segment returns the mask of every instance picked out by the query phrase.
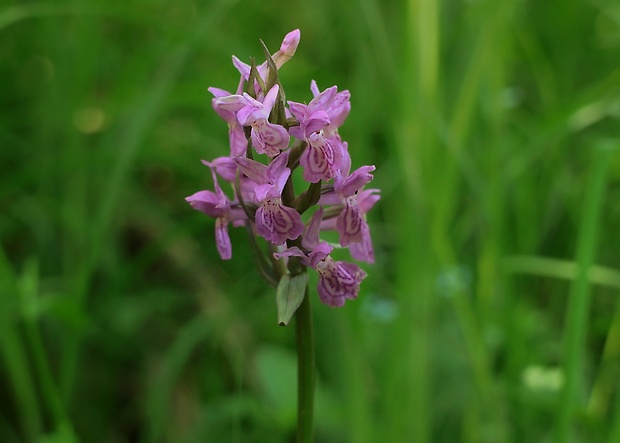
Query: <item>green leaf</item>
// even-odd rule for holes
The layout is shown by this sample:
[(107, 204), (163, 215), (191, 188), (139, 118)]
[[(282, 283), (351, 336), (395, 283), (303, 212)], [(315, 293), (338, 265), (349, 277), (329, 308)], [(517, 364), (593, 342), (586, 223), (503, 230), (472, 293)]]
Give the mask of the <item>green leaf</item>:
[(276, 101), (274, 106), (270, 114), (269, 119), (270, 122), (281, 125), (288, 129), (288, 125), (285, 110), (284, 99), (284, 95), (282, 87), (280, 87)]
[(286, 274), (282, 276), (278, 284), (276, 297), (278, 316), (278, 324), (285, 327), (289, 322), (292, 316), (301, 304), (305, 294), (308, 281), (308, 276), (307, 271), (296, 275)]
[(257, 67), (254, 58), (251, 58), (251, 63), (250, 74), (245, 86), (245, 92), (249, 94), (251, 97), (256, 99), (256, 93), (254, 87), (254, 81), (257, 81), (262, 91), (266, 94), (265, 84), (257, 69)]
[(272, 58), (270, 53), (264, 42), (261, 39), (260, 41), (263, 48), (267, 63), (268, 67), (268, 72), (266, 81), (266, 85), (267, 89), (264, 89), (265, 94), (277, 83), (279, 83), (278, 74), (278, 70), (275, 63)]

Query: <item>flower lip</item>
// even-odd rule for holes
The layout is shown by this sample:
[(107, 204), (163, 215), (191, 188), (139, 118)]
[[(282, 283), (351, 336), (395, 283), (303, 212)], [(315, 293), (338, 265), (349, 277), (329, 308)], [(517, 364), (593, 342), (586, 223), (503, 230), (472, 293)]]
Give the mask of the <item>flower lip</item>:
[(355, 264), (341, 261), (336, 262), (329, 256), (318, 263), (316, 269), (319, 274), (318, 293), (322, 302), (332, 307), (342, 307), (345, 303), (346, 299), (353, 299), (357, 298), (362, 280), (366, 277), (366, 273)]

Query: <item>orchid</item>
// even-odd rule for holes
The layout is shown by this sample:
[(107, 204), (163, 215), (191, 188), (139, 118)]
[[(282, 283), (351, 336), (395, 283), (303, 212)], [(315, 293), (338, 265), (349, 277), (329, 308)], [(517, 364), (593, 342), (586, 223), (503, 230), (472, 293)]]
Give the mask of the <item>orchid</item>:
[[(284, 38), (278, 51), (271, 56), (277, 69), (279, 69), (289, 60), (293, 57), (295, 53), (300, 40), (300, 31), (297, 29), (288, 33)], [(236, 94), (240, 94), (243, 89), (243, 85), (250, 79), (251, 66), (243, 62), (233, 55), (232, 58), (233, 64), (242, 76)], [(257, 67), (257, 71), (262, 80), (266, 79), (268, 72), (268, 63), (266, 61)], [(265, 92), (261, 90), (259, 85), (256, 81), (253, 86), (256, 98), (264, 96)]]
[(248, 142), (245, 136), (242, 125), (238, 121), (235, 112), (222, 105), (222, 101), (218, 101), (218, 98), (233, 96), (230, 93), (222, 89), (211, 87), (207, 89), (215, 96), (212, 100), (212, 107), (221, 118), (228, 124), (229, 132), (230, 156), (237, 156), (244, 155), (247, 149)]
[[(339, 131), (351, 110), (349, 91), (333, 86), (321, 91), (314, 80), (309, 84), (313, 97), (308, 104), (286, 100), (284, 89), (278, 77), (280, 69), (296, 52), (300, 39), (300, 30), (294, 30), (286, 35), (278, 50), (272, 56), (264, 44), (265, 62), (258, 65), (252, 60), (248, 65), (233, 55), (232, 61), (242, 77), (234, 93), (213, 86), (207, 89), (213, 96), (211, 103), (214, 110), (228, 124), (229, 154), (203, 163), (211, 169), (215, 191), (203, 190), (185, 198), (192, 207), (215, 219), (216, 247), (222, 259), (230, 259), (233, 253), (227, 226), (245, 227), (258, 271), (276, 289), (277, 323), (286, 326), (295, 315), (298, 359), (298, 441), (313, 442), (312, 429), (314, 352), (308, 282), (310, 269), (319, 275), (316, 290), (319, 300), (328, 307), (342, 307), (358, 297), (366, 272), (357, 264), (335, 258), (341, 248), (348, 251), (353, 259), (369, 263), (374, 262), (374, 252), (366, 215), (380, 198), (378, 188), (364, 189), (373, 180), (374, 165), (361, 166), (351, 173), (352, 160), (347, 142), (342, 140)], [(320, 237), (328, 230), (337, 231), (340, 246), (331, 244)], [(234, 198), (230, 199), (219, 186), (217, 176), (226, 181), (234, 190)], [(293, 176), (301, 166), (301, 178)], [(295, 187), (305, 187), (302, 192), (296, 194)]]
[(329, 180), (335, 177), (342, 165), (343, 159), (348, 154), (337, 132), (337, 128), (343, 123), (350, 109), (349, 99), (350, 95), (348, 91), (337, 93), (337, 87), (333, 86), (319, 93), (317, 83), (312, 80), (311, 89), (315, 98), (307, 105), (289, 100), (290, 111), (297, 120), (300, 126), (290, 127), (289, 131), (294, 137), (304, 140), (308, 143), (308, 148), (301, 156), (300, 163), (304, 168), (304, 179), (312, 183)]
[(371, 189), (360, 190), (357, 195), (357, 205), (363, 221), (361, 224), (361, 241), (352, 243), (349, 246), (349, 250), (353, 259), (369, 263), (374, 263), (374, 251), (369, 226), (365, 219), (365, 216), (372, 208), (380, 198), (378, 189), (373, 188)]
[(216, 243), (219, 254), (223, 260), (229, 260), (232, 256), (232, 248), (228, 231), (228, 226), (229, 222), (234, 222), (246, 219), (244, 211), (231, 202), (219, 186), (213, 167), (211, 170), (215, 188), (215, 192), (206, 190), (200, 191), (186, 198), (193, 208), (210, 216), (216, 219), (215, 232)]
[(270, 90), (264, 98), (263, 102), (258, 101), (245, 92), (243, 95), (231, 95), (216, 98), (214, 106), (221, 110), (220, 112), (233, 113), (241, 126), (251, 126), (251, 139), (253, 146), (259, 154), (266, 154), (270, 157), (274, 157), (288, 147), (290, 137), (286, 129), (282, 126), (268, 121), (269, 116), (278, 96), (279, 87), (276, 83)]
[(254, 192), (254, 202), (260, 205), (255, 214), (256, 227), (257, 233), (275, 245), (281, 245), (288, 239), (294, 240), (303, 232), (303, 224), (300, 214), (294, 209), (282, 204), (282, 192), (291, 172), (286, 166), (288, 159), (288, 151), (281, 154), (267, 166), (252, 159), (240, 158), (235, 159), (240, 171), (251, 181), (255, 183)]
[(313, 216), (304, 233), (302, 244), (307, 253), (295, 246), (273, 254), (276, 259), (293, 256), (300, 257), (305, 265), (313, 268), (319, 273), (319, 279), (317, 291), (322, 302), (331, 307), (342, 307), (347, 299), (356, 299), (358, 294), (362, 280), (366, 277), (366, 273), (356, 264), (340, 261), (335, 261), (329, 254), (333, 251), (333, 247), (329, 246), (327, 242), (319, 241), (319, 228), (323, 214), (322, 206)]
[[(374, 262), (374, 252), (366, 215), (380, 198), (378, 189), (364, 189), (373, 179), (374, 165), (362, 166), (350, 173), (352, 161), (347, 142), (342, 140), (339, 131), (351, 110), (349, 90), (339, 91), (335, 85), (321, 91), (314, 80), (310, 81), (311, 100), (307, 104), (285, 99), (284, 89), (278, 78), (279, 69), (296, 53), (300, 38), (299, 29), (286, 34), (277, 52), (272, 55), (265, 49), (267, 60), (260, 64), (247, 64), (233, 55), (233, 63), (242, 77), (234, 93), (215, 87), (207, 88), (212, 95), (212, 107), (229, 126), (229, 155), (218, 157), (210, 162), (202, 161), (212, 170), (215, 191), (200, 191), (186, 199), (193, 207), (216, 219), (216, 244), (222, 258), (227, 259), (232, 256), (228, 228), (229, 224), (246, 226), (252, 238), (261, 237), (267, 242), (268, 254), (277, 260), (263, 260), (260, 273), (278, 282), (287, 266), (294, 276), (308, 268), (313, 269), (319, 274), (318, 294), (321, 301), (331, 307), (342, 306), (349, 300), (356, 298), (366, 274), (357, 264), (332, 258), (333, 246), (320, 239), (322, 231), (337, 230), (340, 246), (348, 250), (353, 259), (369, 263)], [(307, 190), (296, 196), (293, 183), (294, 172), (300, 167)], [(228, 199), (217, 182), (217, 175), (229, 183), (235, 192), (234, 200)], [(303, 214), (315, 205), (319, 205), (305, 225)]]
[(375, 170), (375, 166), (362, 166), (349, 175), (350, 165), (350, 158), (345, 156), (345, 161), (339, 175), (334, 180), (333, 190), (329, 191), (322, 195), (319, 204), (325, 204), (338, 205), (342, 208), (335, 219), (326, 220), (322, 225), (323, 229), (332, 229), (338, 231), (340, 244), (344, 247), (350, 246), (350, 250), (354, 258), (370, 263), (374, 263), (374, 253), (369, 229), (364, 215), (369, 211), (380, 198), (377, 189), (363, 191), (362, 188), (374, 178), (370, 173)]

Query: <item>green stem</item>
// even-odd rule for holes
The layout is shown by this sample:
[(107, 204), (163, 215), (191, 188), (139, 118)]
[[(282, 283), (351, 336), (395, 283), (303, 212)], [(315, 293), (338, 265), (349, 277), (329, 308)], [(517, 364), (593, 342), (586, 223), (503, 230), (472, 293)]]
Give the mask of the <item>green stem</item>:
[(38, 263), (31, 259), (26, 265), (21, 286), (21, 302), (22, 314), (24, 321), (24, 329), (26, 342), (31, 350), (36, 375), (39, 379), (42, 397), (48, 408), (52, 421), (57, 432), (64, 427), (70, 424), (61, 396), (55, 381), (39, 328), (37, 315), (39, 299), (39, 290), (38, 286), (39, 278)]
[(296, 333), (298, 364), (298, 412), (297, 443), (313, 443), (313, 422), (314, 400), (315, 374), (315, 363), (313, 329), (311, 308), (308, 287), (306, 287), (304, 299), (295, 314), (296, 322)]
[(555, 441), (559, 443), (569, 442), (574, 429), (576, 411), (581, 402), (579, 396), (582, 386), (582, 375), (584, 351), (586, 342), (588, 319), (590, 304), (590, 282), (588, 276), (595, 259), (596, 246), (598, 238), (598, 229), (602, 212), (607, 172), (611, 150), (607, 147), (601, 146), (596, 149), (592, 173), (586, 193), (581, 216), (580, 231), (577, 241), (576, 260), (578, 267), (577, 275), (571, 286), (566, 316), (565, 337), (565, 363), (566, 381), (563, 389), (561, 405), (557, 419), (555, 431)]

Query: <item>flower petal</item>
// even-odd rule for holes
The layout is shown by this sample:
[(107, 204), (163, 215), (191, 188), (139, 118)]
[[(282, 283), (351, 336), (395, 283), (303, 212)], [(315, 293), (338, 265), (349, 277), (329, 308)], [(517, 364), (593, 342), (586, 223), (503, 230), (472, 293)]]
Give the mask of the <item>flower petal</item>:
[(244, 132), (243, 127), (239, 124), (235, 122), (235, 124), (229, 124), (229, 131), (230, 155), (234, 157), (237, 156), (242, 156), (246, 155), (248, 143), (247, 139)]
[(218, 251), (220, 255), (223, 260), (229, 260), (232, 256), (232, 248), (230, 238), (228, 232), (228, 220), (224, 218), (216, 218), (215, 232), (216, 244)]
[(299, 214), (295, 209), (282, 205), (280, 199), (275, 199), (271, 200), (266, 200), (258, 209), (255, 215), (257, 233), (275, 245), (280, 245), (285, 243), (287, 239), (295, 239), (299, 237), (303, 231), (304, 225)]
[(303, 258), (307, 258), (305, 254), (298, 248), (298, 247), (295, 246), (288, 248), (280, 252), (274, 252), (273, 254), (274, 258), (279, 259), (292, 256)]
[(290, 111), (292, 114), (300, 123), (308, 119), (311, 113), (307, 105), (300, 103), (292, 101), (288, 101)]
[(324, 111), (317, 111), (312, 113), (310, 118), (309, 118), (303, 122), (305, 136), (307, 137), (314, 132), (320, 131), (328, 127), (330, 123), (329, 115)]
[(322, 205), (313, 215), (311, 219), (306, 227), (303, 238), (302, 242), (302, 246), (307, 249), (312, 250), (316, 248), (319, 244), (319, 235), (321, 223), (324, 211)]
[(344, 182), (342, 187), (339, 191), (341, 195), (346, 197), (350, 196), (356, 192), (373, 179), (373, 175), (369, 173), (373, 171), (376, 169), (375, 168), (374, 164), (369, 166), (363, 166), (355, 170)]
[(211, 191), (204, 190), (196, 193), (190, 196), (186, 197), (186, 201), (188, 201), (193, 208), (210, 216), (215, 218), (223, 216), (225, 214), (225, 210), (220, 207), (221, 200), (219, 195)]
[(331, 126), (333, 130), (341, 126), (344, 122), (349, 113), (351, 108), (350, 99), (350, 92), (347, 90), (338, 93), (329, 105), (327, 112), (329, 115), (331, 122)]
[(326, 110), (331, 102), (332, 102), (337, 93), (337, 86), (333, 86), (323, 91), (318, 95), (314, 97), (308, 105), (310, 109), (315, 110)]
[(282, 65), (288, 61), (295, 53), (299, 43), (300, 39), (300, 29), (295, 29), (287, 34), (284, 38), (281, 44), (280, 48), (272, 57), (277, 68), (280, 69)]
[(374, 188), (369, 189), (365, 189), (358, 192), (357, 197), (358, 205), (362, 213), (365, 214), (369, 212), (373, 207), (381, 198), (379, 194), (381, 190)]
[(245, 97), (241, 95), (234, 94), (229, 96), (219, 97), (213, 99), (213, 106), (217, 111), (218, 109), (227, 111), (232, 112), (237, 112), (249, 105)]
[(372, 264), (375, 260), (374, 255), (374, 251), (370, 234), (369, 228), (367, 223), (362, 223), (362, 241), (360, 242), (350, 244), (349, 250), (353, 259), (361, 261)]
[(319, 266), (322, 261), (326, 259), (333, 250), (333, 248), (327, 242), (323, 241), (316, 246), (310, 253), (308, 257), (309, 257), (311, 267), (316, 269), (318, 265)]
[(241, 75), (242, 79), (247, 80), (249, 79), (249, 77), (251, 69), (250, 65), (247, 64), (241, 61), (240, 59), (233, 55), (232, 58), (233, 65), (235, 66)]
[(311, 86), (310, 84), (311, 93), (312, 91), (314, 97), (318, 96), (320, 93), (320, 91), (317, 84), (315, 80), (311, 80)]
[(236, 178), (237, 166), (233, 158), (229, 157), (219, 157), (210, 162), (202, 159), (202, 163), (209, 167), (225, 180), (230, 183), (234, 182)]
[(274, 157), (287, 148), (290, 140), (290, 136), (286, 129), (279, 125), (270, 123), (266, 120), (257, 120), (252, 126), (251, 136), (253, 145), (257, 152), (262, 154), (266, 154), (270, 157)]
[(337, 173), (335, 152), (330, 142), (319, 133), (313, 133), (308, 140), (309, 145), (300, 158), (300, 164), (304, 167), (304, 171), (303, 175), (305, 180), (311, 183), (316, 183), (322, 180), (327, 181), (334, 177)]
[(275, 183), (279, 177), (284, 173), (287, 168), (287, 165), (289, 156), (289, 152), (285, 151), (271, 161), (271, 163), (267, 166), (266, 173), (270, 180)]
[(355, 299), (359, 292), (359, 287), (361, 282), (366, 276), (365, 272), (356, 265), (352, 263), (342, 262), (336, 262), (330, 257), (328, 257), (317, 265), (316, 269), (319, 274), (319, 280), (317, 288), (321, 301), (331, 307), (342, 307), (345, 303), (346, 299)]
[(352, 195), (345, 200), (345, 205), (337, 219), (337, 229), (339, 233), (339, 241), (344, 248), (352, 243), (363, 241), (362, 232), (362, 226), (365, 222), (363, 219), (361, 212), (357, 203), (357, 195)]
[(258, 184), (264, 184), (269, 182), (268, 177), (266, 173), (267, 166), (261, 163), (254, 160), (243, 157), (235, 157), (234, 160), (238, 166), (241, 172), (246, 175), (249, 179)]
[(279, 85), (276, 83), (270, 90), (265, 97), (262, 104), (266, 117), (268, 117), (277, 99), (279, 90)]

